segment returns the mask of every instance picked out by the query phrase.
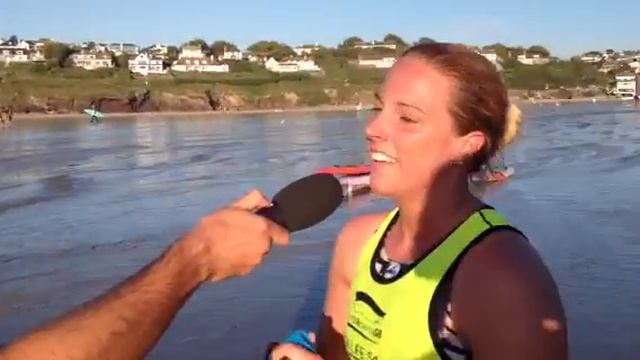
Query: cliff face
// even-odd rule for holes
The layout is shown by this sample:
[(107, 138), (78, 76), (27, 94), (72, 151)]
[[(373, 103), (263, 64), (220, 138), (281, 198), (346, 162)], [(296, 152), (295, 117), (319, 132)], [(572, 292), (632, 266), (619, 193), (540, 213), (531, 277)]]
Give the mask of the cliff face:
[(99, 110), (105, 113), (126, 113), (168, 111), (205, 111), (218, 110), (225, 111), (267, 109), (283, 109), (301, 106), (330, 105), (353, 105), (360, 104), (367, 105), (373, 102), (373, 93), (368, 91), (357, 92), (346, 97), (341, 97), (335, 89), (319, 89), (300, 93), (288, 91), (251, 97), (245, 94), (230, 91), (194, 93), (189, 95), (180, 95), (167, 92), (148, 92), (132, 93), (126, 97), (98, 97), (87, 100), (81, 100), (55, 97), (39, 98), (32, 96), (21, 102), (12, 103), (15, 112), (22, 113), (41, 113), (45, 114), (62, 113), (80, 113), (86, 108), (94, 106)]

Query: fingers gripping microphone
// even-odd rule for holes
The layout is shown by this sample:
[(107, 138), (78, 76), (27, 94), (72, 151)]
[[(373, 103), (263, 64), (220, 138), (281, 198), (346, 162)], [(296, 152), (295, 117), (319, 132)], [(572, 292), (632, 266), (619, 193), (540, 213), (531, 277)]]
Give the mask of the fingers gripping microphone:
[(343, 200), (343, 193), (341, 183), (331, 174), (314, 174), (295, 181), (279, 191), (272, 200), (273, 206), (259, 210), (257, 214), (265, 217), (284, 227), (289, 231), (293, 232), (305, 229), (321, 222), (334, 212)]

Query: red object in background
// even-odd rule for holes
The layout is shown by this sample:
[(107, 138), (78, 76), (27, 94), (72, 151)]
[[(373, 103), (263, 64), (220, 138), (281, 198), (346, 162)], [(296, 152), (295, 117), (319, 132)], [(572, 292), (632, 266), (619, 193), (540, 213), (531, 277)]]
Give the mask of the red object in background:
[(338, 165), (328, 167), (317, 170), (316, 173), (329, 174), (340, 176), (350, 176), (365, 175), (370, 173), (370, 167), (367, 165), (343, 165), (345, 166)]

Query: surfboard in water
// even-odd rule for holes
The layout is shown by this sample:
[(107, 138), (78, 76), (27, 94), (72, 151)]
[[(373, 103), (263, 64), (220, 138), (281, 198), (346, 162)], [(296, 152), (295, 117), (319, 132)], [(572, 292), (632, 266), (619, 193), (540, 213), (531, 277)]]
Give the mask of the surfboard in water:
[(84, 113), (92, 117), (101, 118), (105, 117), (103, 116), (105, 115), (101, 112), (96, 110), (90, 109), (84, 109)]

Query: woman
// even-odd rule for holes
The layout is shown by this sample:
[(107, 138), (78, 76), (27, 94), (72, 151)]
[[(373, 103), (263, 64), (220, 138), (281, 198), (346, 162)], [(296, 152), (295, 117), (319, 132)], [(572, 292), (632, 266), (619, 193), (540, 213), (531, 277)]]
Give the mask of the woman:
[(494, 154), (502, 140), (509, 105), (505, 87), (491, 63), (460, 45), (429, 44), (410, 47), (391, 69), (377, 97), (379, 105), (366, 130), (371, 160), (371, 185), (374, 192), (393, 200), (398, 207), (388, 213), (362, 216), (349, 222), (339, 236), (334, 250), (316, 355), (292, 344), (280, 344), (271, 354), (271, 359), (475, 359), (566, 359), (568, 355), (564, 314), (556, 286), (546, 267), (528, 240), (503, 217), (471, 194), (466, 177)]

